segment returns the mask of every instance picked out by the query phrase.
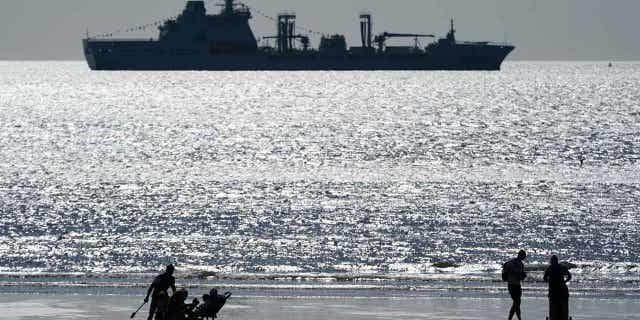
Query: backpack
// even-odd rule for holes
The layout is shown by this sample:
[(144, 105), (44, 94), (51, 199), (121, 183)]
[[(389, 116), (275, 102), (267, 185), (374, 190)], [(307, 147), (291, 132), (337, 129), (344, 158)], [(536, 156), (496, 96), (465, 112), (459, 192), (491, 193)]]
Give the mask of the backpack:
[(502, 281), (507, 282), (509, 281), (508, 276), (509, 278), (509, 274), (507, 266), (508, 266), (508, 263), (505, 263), (502, 268), (502, 272), (501, 275)]

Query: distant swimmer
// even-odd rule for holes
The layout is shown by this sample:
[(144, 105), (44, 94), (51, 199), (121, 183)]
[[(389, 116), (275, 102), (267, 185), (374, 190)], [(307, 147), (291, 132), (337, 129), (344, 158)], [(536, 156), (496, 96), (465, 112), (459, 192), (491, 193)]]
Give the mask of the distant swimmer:
[(611, 61), (608, 65), (609, 68), (612, 68), (613, 66), (612, 62)]
[(161, 316), (156, 318), (163, 319), (167, 311), (166, 311), (168, 296), (168, 289), (171, 288), (173, 294), (176, 294), (175, 279), (173, 276), (175, 269), (173, 265), (168, 265), (165, 270), (165, 272), (155, 277), (147, 292), (145, 299), (144, 298), (145, 303), (149, 301), (150, 295), (152, 298), (149, 311), (148, 320), (152, 320), (155, 314), (159, 314)]
[(526, 275), (523, 261), (526, 259), (526, 253), (524, 250), (520, 250), (517, 257), (507, 262), (503, 265), (502, 276), (503, 281), (508, 282), (508, 291), (513, 301), (512, 306), (510, 310), (508, 319), (512, 320), (515, 314), (519, 320), (522, 320), (521, 311), (522, 288), (521, 283), (526, 277)]
[(584, 165), (585, 158), (584, 155), (580, 155), (579, 158), (580, 163), (580, 167), (583, 167)]
[(549, 284), (549, 320), (569, 320), (569, 291), (566, 283), (570, 281), (572, 278), (571, 274), (566, 266), (559, 264), (558, 256), (551, 256), (550, 266), (546, 269), (543, 280)]

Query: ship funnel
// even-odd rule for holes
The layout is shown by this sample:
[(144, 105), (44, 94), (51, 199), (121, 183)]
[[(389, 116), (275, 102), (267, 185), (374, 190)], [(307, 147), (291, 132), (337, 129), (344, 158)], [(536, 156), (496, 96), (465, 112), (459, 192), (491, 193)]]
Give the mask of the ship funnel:
[(291, 50), (293, 47), (293, 41), (295, 33), (295, 26), (296, 14), (287, 13), (285, 14), (278, 14), (278, 25), (277, 23), (278, 30), (277, 41), (278, 39), (278, 50), (281, 52), (285, 52)]
[(361, 23), (361, 34), (362, 46), (365, 47), (372, 47), (372, 15), (370, 14), (362, 14), (360, 15)]
[(295, 21), (291, 21), (290, 23), (289, 21), (288, 34), (288, 49), (293, 49), (293, 43), (295, 31)]

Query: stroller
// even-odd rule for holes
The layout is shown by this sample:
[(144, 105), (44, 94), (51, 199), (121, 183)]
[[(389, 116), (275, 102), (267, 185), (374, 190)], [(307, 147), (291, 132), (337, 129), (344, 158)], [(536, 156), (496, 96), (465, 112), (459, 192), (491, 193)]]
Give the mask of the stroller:
[(227, 292), (223, 295), (218, 295), (217, 290), (213, 289), (210, 295), (209, 300), (204, 303), (195, 310), (191, 319), (197, 320), (201, 320), (216, 319), (217, 315), (226, 303), (226, 301), (233, 295), (229, 292)]

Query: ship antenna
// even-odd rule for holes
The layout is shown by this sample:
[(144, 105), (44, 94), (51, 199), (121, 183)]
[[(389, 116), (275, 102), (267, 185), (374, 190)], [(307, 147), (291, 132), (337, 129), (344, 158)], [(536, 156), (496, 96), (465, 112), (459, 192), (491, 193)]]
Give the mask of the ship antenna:
[(447, 36), (447, 39), (450, 41), (455, 42), (455, 31), (456, 33), (454, 26), (454, 20), (455, 19), (451, 18), (451, 29)]
[(452, 19), (451, 17), (451, 30), (452, 34), (455, 34), (454, 21), (453, 17)]

